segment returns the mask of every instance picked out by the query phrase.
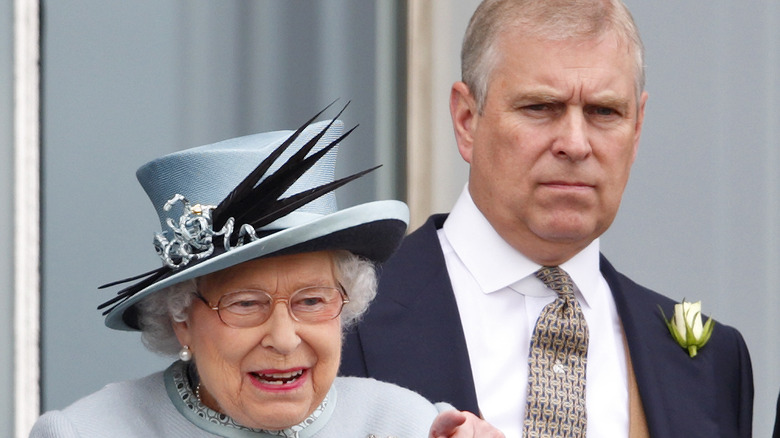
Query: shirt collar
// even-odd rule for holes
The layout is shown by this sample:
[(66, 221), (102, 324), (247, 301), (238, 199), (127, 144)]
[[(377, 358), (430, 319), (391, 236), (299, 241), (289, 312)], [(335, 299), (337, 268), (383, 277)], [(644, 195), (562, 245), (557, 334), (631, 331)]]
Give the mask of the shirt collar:
[[(442, 231), (455, 253), (478, 284), (483, 293), (489, 294), (508, 287), (523, 292), (512, 287), (521, 281), (528, 281), (527, 277), (535, 278), (534, 274), (541, 266), (531, 260), (504, 241), (476, 206), (473, 201), (466, 185), (445, 222)], [(590, 297), (597, 293), (600, 276), (599, 259), (599, 239), (595, 239), (584, 249), (560, 266), (570, 275), (577, 286), (586, 305)]]

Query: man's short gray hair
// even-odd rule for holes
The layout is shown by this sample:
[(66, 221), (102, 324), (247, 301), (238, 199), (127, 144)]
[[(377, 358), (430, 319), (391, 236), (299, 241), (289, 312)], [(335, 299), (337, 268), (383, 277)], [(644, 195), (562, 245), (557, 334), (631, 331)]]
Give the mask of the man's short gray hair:
[[(173, 329), (173, 322), (184, 322), (187, 318), (189, 309), (197, 291), (197, 279), (192, 279), (172, 286), (152, 294), (138, 303), (139, 320), (144, 345), (150, 350), (159, 354), (173, 356), (179, 351), (181, 347)], [(333, 251), (337, 279), (344, 288), (350, 300), (344, 307), (341, 314), (342, 332), (356, 323), (364, 313), (376, 295), (377, 283), (375, 268), (372, 262), (345, 251)]]
[(521, 28), (528, 36), (557, 41), (580, 38), (585, 39), (599, 37), (610, 31), (615, 32), (619, 39), (627, 44), (635, 59), (636, 67), (635, 85), (637, 98), (645, 88), (644, 48), (638, 30), (629, 10), (621, 0), (484, 0), (475, 11), (466, 30), (461, 53), (462, 80), (468, 87), (477, 102), (478, 113), (482, 112), (486, 98), (491, 74), (501, 55), (497, 46), (498, 36), (511, 27)]

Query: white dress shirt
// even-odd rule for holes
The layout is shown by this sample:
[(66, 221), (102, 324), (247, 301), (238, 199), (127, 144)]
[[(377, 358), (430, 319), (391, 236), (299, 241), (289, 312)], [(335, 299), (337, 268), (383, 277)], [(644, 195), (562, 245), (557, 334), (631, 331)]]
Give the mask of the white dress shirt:
[[(466, 339), (478, 402), (484, 418), (504, 432), (508, 438), (522, 436), (526, 402), (530, 337), (542, 308), (555, 299), (555, 293), (533, 275), (541, 266), (531, 261), (503, 240), (476, 207), (468, 192), (467, 185), (438, 234), (456, 299)], [(579, 290), (577, 296), (589, 328), (589, 342), (586, 381), (587, 437), (628, 437), (628, 396), (626, 363), (622, 329), (611, 292), (599, 269), (599, 244), (598, 239), (561, 266), (572, 278)]]

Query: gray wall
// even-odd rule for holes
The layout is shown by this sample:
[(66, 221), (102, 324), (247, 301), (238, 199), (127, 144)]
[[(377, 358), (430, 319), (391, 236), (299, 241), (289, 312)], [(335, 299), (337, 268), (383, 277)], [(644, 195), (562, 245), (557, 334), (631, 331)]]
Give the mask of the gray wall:
[[(393, 121), (377, 117), (377, 96), (391, 96), (381, 103), (393, 109), (395, 82), (376, 83), (377, 65), (395, 65), (396, 53), (387, 53), (376, 35), (378, 7), (362, 0), (275, 1), (137, 0), (43, 1), (43, 202), (42, 409), (58, 409), (112, 381), (142, 376), (165, 367), (171, 360), (157, 357), (142, 348), (139, 334), (108, 331), (95, 307), (112, 293), (96, 291), (97, 285), (148, 270), (160, 265), (151, 243), (160, 223), (134, 176), (135, 169), (150, 159), (171, 151), (262, 131), (295, 128), (334, 99), (353, 100), (343, 117), (348, 126), (361, 124), (341, 149), (343, 161), (337, 172), (344, 174), (376, 164), (375, 132)], [(372, 175), (337, 192), (341, 206), (375, 199), (377, 175)], [(384, 6), (382, 21), (394, 23), (393, 8)], [(394, 173), (392, 166), (378, 170), (385, 179)]]
[(3, 244), (4, 250), (0, 252), (0, 306), (0, 388), (7, 389), (0, 392), (0, 413), (7, 421), (0, 422), (0, 435), (9, 437), (13, 435), (13, 342), (13, 295), (13, 156), (13, 0), (0, 0), (0, 225), (0, 240)]
[(638, 156), (618, 217), (603, 239), (603, 250), (616, 266), (637, 281), (676, 299), (703, 300), (704, 311), (720, 322), (738, 327), (747, 341), (753, 363), (756, 390), (754, 432), (756, 437), (770, 437), (780, 382), (777, 364), (780, 359), (780, 324), (777, 319), (780, 309), (780, 167), (780, 3), (773, 0), (688, 2), (627, 0), (641, 31), (647, 50), (648, 100), (644, 130)]

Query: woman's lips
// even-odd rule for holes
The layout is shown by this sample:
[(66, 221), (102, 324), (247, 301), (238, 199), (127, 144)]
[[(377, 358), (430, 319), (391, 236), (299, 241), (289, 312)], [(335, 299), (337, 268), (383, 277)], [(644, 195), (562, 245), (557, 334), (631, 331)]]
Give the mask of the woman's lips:
[(307, 373), (307, 369), (302, 369), (292, 370), (264, 370), (249, 373), (255, 385), (263, 389), (269, 390), (289, 390), (297, 388), (302, 384)]
[(281, 385), (295, 381), (303, 375), (303, 370), (297, 370), (299, 371), (289, 372), (267, 373), (252, 373), (257, 379), (269, 384)]

